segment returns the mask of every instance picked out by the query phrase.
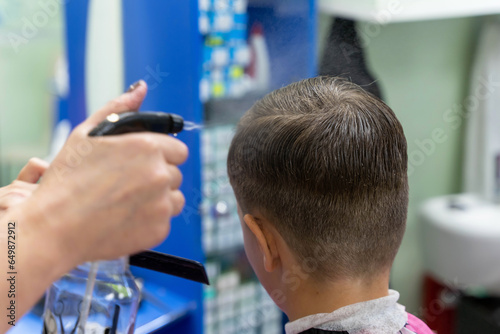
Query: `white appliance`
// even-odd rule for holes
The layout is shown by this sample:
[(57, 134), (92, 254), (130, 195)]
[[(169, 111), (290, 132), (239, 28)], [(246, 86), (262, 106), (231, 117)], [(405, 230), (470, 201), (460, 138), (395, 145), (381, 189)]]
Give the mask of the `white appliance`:
[(447, 285), (457, 287), (472, 294), (478, 291), (492, 295), (500, 296), (500, 206), (499, 202), (500, 192), (500, 21), (497, 17), (485, 21), (483, 28), (473, 70), (469, 95), (466, 99), (469, 109), (462, 115), (458, 115), (454, 122), (467, 122), (467, 129), (465, 149), (464, 182), (464, 194), (448, 196), (431, 199), (424, 203), (420, 212), (424, 261), (424, 268)]

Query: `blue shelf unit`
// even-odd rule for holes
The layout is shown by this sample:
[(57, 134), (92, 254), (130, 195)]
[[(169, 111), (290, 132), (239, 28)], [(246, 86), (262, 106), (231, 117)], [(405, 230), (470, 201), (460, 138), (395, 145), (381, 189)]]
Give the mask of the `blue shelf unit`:
[[(148, 82), (150, 89), (140, 110), (173, 112), (191, 121), (201, 123), (206, 118), (204, 105), (200, 100), (199, 85), (202, 74), (202, 53), (203, 37), (198, 28), (199, 10), (198, 0), (178, 0), (174, 1), (158, 0), (122, 0), (123, 24), (125, 91), (129, 85), (141, 78)], [(291, 82), (316, 75), (316, 0), (248, 0), (248, 28), (257, 21), (263, 26), (271, 64), (271, 89), (278, 88)], [(133, 274), (144, 281), (145, 293), (137, 318), (136, 333), (204, 333), (204, 290), (201, 284), (142, 269), (132, 268)], [(206, 257), (202, 244), (202, 215), (200, 205), (205, 197), (201, 176), (205, 165), (202, 160), (203, 153), (200, 144), (200, 131), (184, 131), (177, 136), (190, 148), (189, 160), (180, 167), (184, 177), (181, 189), (186, 197), (186, 205), (182, 214), (171, 222), (171, 232), (167, 240), (155, 250), (204, 262)], [(59, 105), (59, 118), (67, 118), (73, 126), (86, 119), (85, 92), (85, 46), (89, 0), (65, 1), (64, 17), (66, 29), (66, 52), (69, 66), (70, 92)], [(39, 307), (23, 318), (18, 328), (8, 333), (41, 333), (41, 312)], [(259, 330), (249, 329), (245, 332), (259, 334)], [(163, 74), (155, 79), (153, 72), (158, 71)]]

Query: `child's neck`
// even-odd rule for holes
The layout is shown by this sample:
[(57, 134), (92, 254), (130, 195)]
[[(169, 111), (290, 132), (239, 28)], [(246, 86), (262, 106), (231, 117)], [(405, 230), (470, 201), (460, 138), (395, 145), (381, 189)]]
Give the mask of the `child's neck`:
[(361, 302), (388, 296), (388, 274), (376, 279), (374, 279), (369, 282), (360, 279), (358, 280), (349, 279), (332, 282), (318, 284), (311, 279), (304, 280), (300, 287), (294, 291), (288, 291), (285, 312), (291, 321), (310, 315), (320, 313), (330, 313), (342, 307)]

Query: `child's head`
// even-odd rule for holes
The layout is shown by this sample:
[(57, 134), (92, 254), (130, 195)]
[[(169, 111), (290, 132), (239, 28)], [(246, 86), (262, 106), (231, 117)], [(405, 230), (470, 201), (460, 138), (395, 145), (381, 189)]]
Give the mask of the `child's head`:
[(281, 236), (297, 261), (312, 269), (310, 273), (316, 280), (369, 277), (390, 269), (405, 230), (408, 199), (406, 140), (401, 125), (392, 111), (387, 105), (355, 84), (339, 78), (317, 77), (298, 82), (272, 92), (256, 103), (244, 116), (239, 123), (228, 154), (228, 173), (241, 213), (265, 218)]

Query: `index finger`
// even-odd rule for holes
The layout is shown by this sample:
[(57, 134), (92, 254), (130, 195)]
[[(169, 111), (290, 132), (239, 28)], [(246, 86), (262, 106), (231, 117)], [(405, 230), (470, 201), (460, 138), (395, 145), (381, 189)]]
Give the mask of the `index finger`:
[(112, 136), (105, 136), (100, 140), (121, 141), (126, 142), (125, 145), (130, 145), (129, 141), (139, 141), (156, 148), (160, 150), (166, 162), (171, 164), (178, 165), (182, 164), (187, 160), (189, 152), (187, 145), (181, 141), (169, 135), (150, 132), (136, 132), (134, 133), (128, 133)]
[(128, 111), (137, 111), (145, 98), (147, 91), (147, 84), (142, 80), (140, 80), (133, 85), (131, 89), (115, 99), (108, 102), (105, 106), (87, 118), (88, 119), (78, 126), (86, 133), (89, 132), (110, 114), (115, 113), (120, 113)]

